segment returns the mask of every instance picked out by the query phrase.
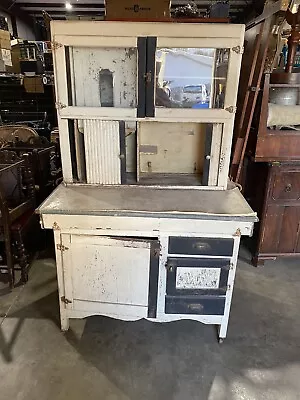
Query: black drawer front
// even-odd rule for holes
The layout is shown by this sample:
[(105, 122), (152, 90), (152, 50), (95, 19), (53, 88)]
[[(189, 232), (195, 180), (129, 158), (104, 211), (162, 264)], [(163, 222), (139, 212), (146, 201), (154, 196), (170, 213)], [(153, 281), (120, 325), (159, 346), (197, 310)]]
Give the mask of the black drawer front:
[(213, 297), (215, 296), (197, 296), (199, 297), (191, 296), (184, 297), (170, 296), (166, 296), (165, 303), (165, 314), (185, 314), (208, 315), (223, 315), (225, 307), (225, 296)]
[(232, 256), (233, 250), (233, 239), (210, 238), (192, 237), (169, 237), (169, 254), (175, 254), (198, 255), (223, 256)]
[[(167, 272), (167, 283), (166, 288), (167, 295), (176, 296), (205, 295), (225, 295), (227, 291), (228, 277), (230, 266), (230, 261), (226, 259), (201, 258), (169, 257), (166, 264)], [(178, 272), (180, 268), (181, 274)]]

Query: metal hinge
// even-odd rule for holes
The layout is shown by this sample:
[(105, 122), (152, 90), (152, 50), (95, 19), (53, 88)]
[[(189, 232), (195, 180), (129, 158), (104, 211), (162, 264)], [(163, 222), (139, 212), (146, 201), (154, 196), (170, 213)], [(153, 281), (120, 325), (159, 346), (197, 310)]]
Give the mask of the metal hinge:
[(241, 231), (239, 227), (234, 234), (233, 236), (236, 237), (241, 237)]
[(51, 44), (51, 49), (53, 50), (57, 50), (59, 48), (63, 47), (63, 44), (60, 43), (55, 41), (52, 41)]
[(58, 109), (59, 110), (68, 107), (66, 105), (60, 102), (56, 102), (55, 105), (56, 109)]
[(244, 52), (244, 47), (242, 47), (238, 45), (239, 46), (236, 46), (232, 47), (232, 51), (233, 51), (238, 54), (243, 54)]
[(58, 249), (56, 250), (63, 251), (69, 250), (69, 248), (61, 244), (57, 244), (56, 248)]
[(160, 255), (160, 249), (158, 248), (154, 248), (152, 252), (152, 256), (155, 257), (159, 257)]
[(235, 113), (237, 109), (237, 107), (233, 106), (231, 106), (224, 109), (230, 113)]
[(66, 304), (70, 304), (73, 302), (71, 301), (64, 296), (62, 298), (61, 296), (61, 301)]

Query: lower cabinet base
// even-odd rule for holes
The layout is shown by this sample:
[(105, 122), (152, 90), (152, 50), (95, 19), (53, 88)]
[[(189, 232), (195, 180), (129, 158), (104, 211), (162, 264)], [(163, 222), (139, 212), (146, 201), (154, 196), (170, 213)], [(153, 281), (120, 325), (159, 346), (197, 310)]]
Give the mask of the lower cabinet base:
[[(61, 325), (62, 331), (68, 331), (70, 319), (81, 319), (93, 316), (103, 316), (126, 321), (135, 321), (143, 319), (156, 323), (162, 323), (183, 320), (191, 320), (217, 326), (219, 341), (226, 338), (235, 278), (241, 236), (243, 232), (252, 232), (253, 221), (243, 223), (230, 219), (222, 221), (207, 219), (197, 227), (194, 220), (188, 220), (189, 224), (185, 228), (184, 221), (180, 221), (182, 230), (169, 231), (160, 229), (160, 218), (157, 229), (138, 231), (111, 229), (79, 229), (73, 220), (63, 230), (60, 221), (55, 221), (59, 229), (54, 230)], [(111, 221), (116, 223), (117, 217), (111, 217)], [(143, 218), (139, 223), (143, 228)], [(66, 219), (60, 220), (66, 224)]]
[(143, 318), (131, 316), (124, 316), (116, 315), (112, 313), (107, 314), (103, 313), (91, 313), (87, 311), (81, 311), (71, 310), (73, 311), (64, 310), (61, 314), (61, 330), (64, 332), (68, 331), (70, 327), (70, 319), (83, 319), (92, 316), (103, 316), (121, 320), (126, 321), (137, 321), (143, 319), (147, 320), (154, 323), (164, 323), (173, 322), (181, 320), (193, 320), (204, 324), (215, 325), (217, 328), (217, 332), (219, 341), (222, 342), (226, 338), (229, 319), (229, 314), (227, 317), (218, 315), (200, 316), (202, 315), (172, 315), (166, 314), (158, 315), (157, 318)]

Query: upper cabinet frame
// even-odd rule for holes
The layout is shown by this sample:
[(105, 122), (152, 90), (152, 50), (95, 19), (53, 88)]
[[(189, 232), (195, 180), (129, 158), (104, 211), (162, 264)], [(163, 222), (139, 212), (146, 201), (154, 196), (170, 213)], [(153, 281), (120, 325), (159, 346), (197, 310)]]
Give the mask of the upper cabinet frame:
[[(62, 120), (75, 119), (132, 120), (140, 121), (146, 119), (156, 121), (226, 123), (234, 121), (240, 68), (243, 49), (244, 31), (244, 25), (218, 24), (194, 24), (142, 22), (114, 22), (52, 21), (51, 25), (54, 56), (55, 79), (58, 115)], [(216, 49), (216, 55), (219, 50), (228, 49), (227, 66), (226, 90), (221, 108), (205, 108), (177, 107), (161, 107), (156, 105), (156, 88), (158, 77), (156, 52), (166, 48), (177, 51), (187, 49)], [(76, 49), (92, 49), (96, 51), (103, 49), (114, 51), (122, 48), (126, 54), (132, 54), (129, 64), (132, 70), (131, 85), (135, 85), (136, 98), (130, 100), (130, 107), (121, 103), (116, 107), (94, 106), (85, 103), (77, 105), (75, 99), (74, 79), (76, 72)], [(212, 87), (210, 95), (215, 97), (216, 88)], [(109, 75), (103, 77), (109, 82)], [(87, 88), (89, 82), (82, 82)]]

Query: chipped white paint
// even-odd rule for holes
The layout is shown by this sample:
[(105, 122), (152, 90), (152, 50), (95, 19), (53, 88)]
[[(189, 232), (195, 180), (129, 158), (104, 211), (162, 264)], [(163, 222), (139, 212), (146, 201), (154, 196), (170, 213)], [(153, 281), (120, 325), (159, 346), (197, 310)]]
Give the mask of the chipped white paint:
[(207, 268), (177, 267), (176, 272), (176, 289), (216, 289), (219, 287), (220, 275), (221, 270), (218, 268)]
[(86, 163), (87, 183), (92, 184), (121, 184), (120, 140), (119, 135), (119, 123), (116, 121), (84, 120), (84, 131), (85, 153)]
[(104, 47), (102, 48), (74, 47), (72, 52), (74, 76), (73, 77), (73, 86), (75, 90), (73, 94), (73, 105), (83, 107), (101, 107), (105, 106), (101, 102), (101, 97), (100, 76), (101, 71), (108, 71), (112, 74), (113, 82), (113, 106), (116, 108), (136, 108), (137, 74), (137, 50), (133, 48), (110, 48)]
[(150, 244), (144, 241), (125, 240), (117, 240), (92, 236), (79, 236), (73, 235), (71, 241), (69, 251), (70, 257), (69, 261), (72, 266), (72, 292), (73, 300), (79, 301), (129, 305), (147, 307), (148, 303), (148, 298), (150, 254)]

